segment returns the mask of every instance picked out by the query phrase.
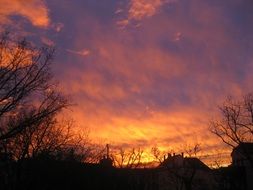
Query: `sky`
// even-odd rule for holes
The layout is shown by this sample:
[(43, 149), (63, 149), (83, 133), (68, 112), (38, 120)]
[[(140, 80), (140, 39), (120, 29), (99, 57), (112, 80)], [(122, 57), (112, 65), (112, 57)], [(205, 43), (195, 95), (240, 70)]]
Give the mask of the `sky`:
[(53, 70), (55, 77), (59, 82), (64, 93), (71, 98), (75, 105), (68, 114), (73, 117), (81, 130), (89, 128), (91, 139), (96, 142), (107, 143), (123, 147), (140, 147), (147, 150), (154, 146), (161, 147), (164, 151), (180, 149), (183, 145), (201, 143), (202, 151), (211, 154), (221, 147), (221, 142), (207, 130), (210, 119), (217, 117), (218, 108), (228, 95), (239, 96), (252, 91), (253, 49), (253, 0), (71, 0), (0, 0), (0, 27), (9, 29), (37, 43), (56, 47), (56, 53), (54, 61)]

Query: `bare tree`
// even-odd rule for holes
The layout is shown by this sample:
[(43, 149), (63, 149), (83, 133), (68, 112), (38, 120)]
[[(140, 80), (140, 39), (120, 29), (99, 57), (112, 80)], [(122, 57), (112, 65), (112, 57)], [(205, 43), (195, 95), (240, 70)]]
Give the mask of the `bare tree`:
[(182, 148), (183, 152), (187, 155), (185, 156), (193, 157), (197, 157), (199, 152), (201, 151), (201, 147), (200, 143), (191, 144), (187, 144), (187, 143), (183, 146), (183, 150)]
[(121, 168), (138, 168), (140, 165), (142, 160), (141, 160), (143, 156), (143, 150), (139, 149), (141, 148), (135, 149), (136, 148), (128, 149), (128, 150), (121, 147), (121, 148), (114, 150), (114, 154), (111, 155), (112, 159), (113, 159), (114, 163), (115, 166)]
[(10, 39), (8, 34), (4, 34), (0, 39), (0, 141), (11, 138), (20, 133), (27, 128), (34, 125), (40, 125), (48, 117), (56, 114), (68, 105), (67, 101), (57, 89), (57, 84), (53, 80), (50, 70), (50, 66), (53, 58), (54, 49), (49, 47), (37, 48), (28, 43), (26, 40), (16, 41)]
[[(1, 171), (9, 176), (8, 171), (12, 173), (16, 171), (14, 179), (19, 180), (21, 171), (22, 159), (32, 157), (46, 150), (53, 150), (60, 146), (59, 142), (67, 144), (64, 140), (69, 139), (68, 133), (61, 133), (60, 127), (55, 127), (55, 118), (61, 110), (70, 105), (66, 99), (58, 89), (58, 85), (53, 79), (50, 69), (54, 53), (54, 48), (50, 47), (46, 47), (38, 48), (29, 43), (25, 40), (17, 40), (5, 32), (0, 38), (0, 145)], [(5, 169), (16, 165), (16, 169)], [(19, 184), (11, 181), (9, 184)], [(7, 158), (3, 161), (2, 157)], [(15, 165), (13, 161), (17, 161)]]
[[(220, 112), (220, 116), (218, 119), (210, 121), (210, 131), (218, 137), (227, 145), (234, 148), (243, 143), (249, 142), (253, 143), (253, 94), (250, 93), (242, 97), (239, 101), (231, 98), (231, 97), (227, 99), (221, 107), (219, 107)], [(242, 150), (244, 155), (250, 162), (253, 167), (253, 161), (250, 155), (246, 150)]]
[(156, 146), (155, 146), (151, 148), (151, 154), (153, 155), (154, 159), (154, 161), (158, 162), (160, 165), (166, 158), (166, 152), (162, 151)]
[(19, 161), (25, 158), (35, 158), (44, 155), (52, 157), (56, 159), (64, 159), (67, 153), (71, 150), (73, 154), (78, 152), (83, 155), (82, 148), (86, 147), (86, 137), (81, 136), (74, 133), (72, 129), (74, 127), (72, 120), (67, 120), (59, 121), (54, 118), (49, 118), (39, 125), (30, 126), (29, 128), (25, 128), (23, 131), (12, 138), (6, 139), (3, 141), (2, 145), (6, 154), (11, 155), (13, 160)]

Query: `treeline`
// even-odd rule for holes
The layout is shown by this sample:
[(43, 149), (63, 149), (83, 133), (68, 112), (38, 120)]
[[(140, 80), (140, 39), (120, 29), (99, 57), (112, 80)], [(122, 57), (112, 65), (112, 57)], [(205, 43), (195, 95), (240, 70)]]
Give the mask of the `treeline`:
[(28, 160), (43, 160), (48, 159), (53, 160), (64, 161), (62, 160), (80, 162), (91, 159), (90, 155), (93, 147), (88, 146), (86, 134), (82, 135), (75, 133), (73, 129), (75, 124), (71, 118), (67, 118), (61, 119), (60, 114), (65, 109), (72, 105), (63, 94), (59, 91), (59, 87), (52, 74), (51, 69), (54, 53), (54, 48), (50, 47), (46, 47), (38, 48), (28, 42), (24, 39), (18, 40), (6, 31), (0, 38), (0, 185), (1, 189), (17, 189), (22, 181), (24, 176), (23, 174), (27, 171), (25, 167)]

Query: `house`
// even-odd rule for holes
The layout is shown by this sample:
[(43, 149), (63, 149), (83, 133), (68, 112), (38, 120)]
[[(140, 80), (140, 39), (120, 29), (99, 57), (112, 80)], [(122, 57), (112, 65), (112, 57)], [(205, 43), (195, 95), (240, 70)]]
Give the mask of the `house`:
[(231, 154), (232, 160), (232, 165), (235, 166), (252, 167), (253, 167), (253, 143), (241, 143), (236, 147), (234, 148)]
[(196, 190), (200, 190), (204, 189), (206, 190), (211, 189), (209, 190), (214, 189), (213, 184), (214, 184), (212, 178), (212, 170), (201, 161), (197, 158), (193, 157), (184, 157), (184, 156), (183, 152), (182, 154), (168, 154), (167, 159), (166, 156), (164, 160), (160, 165), (159, 182), (160, 188), (158, 188), (162, 190), (169, 189), (176, 189), (189, 190), (187, 189)]
[(169, 153), (167, 159), (166, 156), (164, 160), (160, 165), (160, 167), (173, 168), (189, 168), (193, 169), (206, 171), (210, 171), (210, 168), (197, 158), (195, 157), (184, 157), (184, 156), (183, 152), (182, 154), (173, 154), (173, 156), (170, 154)]
[[(231, 166), (234, 170), (243, 171), (244, 175), (244, 176), (240, 178), (243, 178), (244, 182), (245, 183), (241, 189), (250, 190), (252, 190), (253, 188), (253, 180), (252, 182), (253, 176), (253, 143), (241, 143), (236, 147), (234, 148), (231, 154), (232, 160), (232, 162)], [(239, 184), (239, 178), (235, 178), (235, 181), (238, 181)]]

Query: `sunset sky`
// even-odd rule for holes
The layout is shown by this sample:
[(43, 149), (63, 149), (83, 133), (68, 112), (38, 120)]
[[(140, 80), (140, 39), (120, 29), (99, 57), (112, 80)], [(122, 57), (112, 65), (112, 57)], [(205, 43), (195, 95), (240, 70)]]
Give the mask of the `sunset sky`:
[(6, 28), (28, 38), (37, 44), (54, 45), (56, 49), (53, 71), (63, 90), (76, 105), (72, 107), (70, 113), (81, 129), (89, 128), (91, 137), (94, 141), (126, 147), (140, 147), (147, 150), (154, 146), (160, 147), (164, 150), (178, 149), (186, 144), (200, 143), (204, 152), (213, 152), (220, 146), (220, 141), (208, 131), (208, 121), (217, 115), (217, 107), (229, 95), (239, 96), (248, 92), (252, 91), (253, 72), (253, 0), (70, 0), (0, 0), (0, 29)]

